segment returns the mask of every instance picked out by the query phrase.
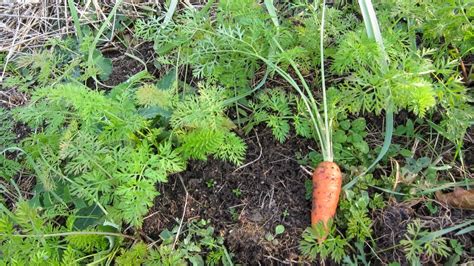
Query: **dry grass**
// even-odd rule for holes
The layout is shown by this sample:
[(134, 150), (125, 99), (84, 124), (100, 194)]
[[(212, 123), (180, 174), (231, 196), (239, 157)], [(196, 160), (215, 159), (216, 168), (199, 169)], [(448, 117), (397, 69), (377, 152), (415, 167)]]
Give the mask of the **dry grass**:
[[(0, 52), (6, 52), (5, 65), (3, 69), (17, 54), (25, 52), (30, 52), (43, 46), (49, 40), (71, 34), (76, 34), (73, 21), (67, 0), (0, 0)], [(85, 1), (74, 1), (78, 16), (79, 21), (81, 25), (87, 25), (94, 29), (98, 29), (105, 19), (113, 7), (116, 1), (83, 0)], [(133, 20), (149, 14), (162, 14), (162, 0), (124, 0), (119, 8), (118, 16), (125, 16)], [(103, 36), (105, 41), (111, 41), (114, 39), (109, 37)]]
[[(31, 0), (7, 0), (9, 1), (0, 3), (0, 34), (2, 37), (0, 40), (0, 51), (18, 51), (24, 49), (33, 49), (44, 44), (44, 42), (51, 38), (75, 33), (71, 15), (67, 0), (47, 0), (43, 1)], [(114, 1), (86, 0), (84, 4), (75, 4), (81, 25), (89, 25), (97, 29), (104, 20), (114, 5)], [(162, 7), (158, 0), (150, 1), (128, 0), (124, 0), (120, 8), (119, 14), (125, 15), (131, 19), (138, 18), (150, 13), (161, 13)]]

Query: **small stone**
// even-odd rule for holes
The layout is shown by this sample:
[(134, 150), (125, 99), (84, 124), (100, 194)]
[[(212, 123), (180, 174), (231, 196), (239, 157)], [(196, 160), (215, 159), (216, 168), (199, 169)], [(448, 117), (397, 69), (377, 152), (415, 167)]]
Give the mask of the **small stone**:
[(264, 217), (262, 215), (259, 211), (253, 211), (248, 217), (248, 219), (254, 222), (259, 222), (263, 221)]
[(192, 187), (196, 187), (202, 182), (198, 179), (194, 178), (195, 179), (190, 179), (188, 182), (189, 186)]

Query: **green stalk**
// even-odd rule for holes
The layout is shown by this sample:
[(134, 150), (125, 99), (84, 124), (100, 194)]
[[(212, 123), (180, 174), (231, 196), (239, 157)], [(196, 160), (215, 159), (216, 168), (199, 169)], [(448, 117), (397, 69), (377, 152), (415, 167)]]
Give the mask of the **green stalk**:
[[(317, 103), (316, 102), (309, 87), (306, 82), (303, 76), (299, 70), (295, 62), (290, 57), (289, 61), (290, 65), (294, 70), (298, 77), (303, 87), (304, 91), (300, 88), (294, 79), (286, 72), (282, 69), (275, 65), (274, 68), (283, 78), (293, 86), (296, 91), (300, 94), (310, 116), (311, 117), (313, 126), (317, 134), (317, 140), (320, 144), (321, 150), (324, 160), (327, 160), (329, 156), (327, 155), (331, 152), (328, 151), (329, 148), (327, 144), (324, 140), (324, 133), (327, 131), (324, 127), (324, 123), (322, 118), (321, 118)], [(282, 52), (284, 51), (276, 39), (273, 39), (275, 43)], [(316, 118), (313, 116), (316, 115)]]
[(170, 4), (166, 13), (162, 26), (163, 28), (171, 21), (174, 14), (176, 10), (178, 4), (178, 0), (171, 0)]
[(327, 1), (323, 0), (322, 13), (321, 23), (320, 36), (320, 56), (321, 74), (323, 97), (324, 122), (325, 136), (325, 142), (327, 146), (327, 153), (325, 157), (323, 153), (324, 160), (327, 161), (332, 162), (334, 158), (333, 159), (332, 138), (331, 129), (329, 126), (329, 122), (328, 111), (326, 91), (325, 80), (324, 54), (324, 36), (325, 14), (326, 10), (325, 6)]
[(71, 13), (71, 16), (73, 20), (74, 27), (76, 31), (76, 34), (81, 44), (83, 36), (82, 31), (79, 19), (77, 10), (73, 0), (68, 0), (67, 2)]
[(97, 33), (90, 47), (89, 46), (88, 61), (88, 66), (92, 66), (94, 64), (93, 61), (93, 53), (103, 33), (107, 28), (112, 19), (115, 15), (117, 11), (119, 6), (122, 4), (123, 0), (117, 0), (117, 1), (106, 19), (102, 24)]
[[(363, 16), (367, 34), (369, 38), (375, 39), (379, 46), (381, 50), (383, 56), (381, 62), (382, 70), (383, 72), (388, 71), (389, 59), (384, 47), (383, 40), (378, 23), (375, 11), (372, 4), (371, 0), (359, 0), (359, 4)], [(381, 150), (376, 159), (372, 163), (365, 171), (355, 178), (350, 182), (344, 186), (344, 190), (350, 189), (357, 182), (360, 177), (364, 175), (378, 163), (385, 155), (387, 153), (390, 146), (393, 133), (393, 125), (394, 127), (393, 118), (393, 110), (394, 108), (390, 96), (387, 100), (385, 127), (384, 141)]]
[(272, 0), (264, 0), (264, 3), (271, 18), (274, 24), (277, 28), (279, 27), (279, 23), (277, 14), (276, 9), (274, 5), (274, 1)]

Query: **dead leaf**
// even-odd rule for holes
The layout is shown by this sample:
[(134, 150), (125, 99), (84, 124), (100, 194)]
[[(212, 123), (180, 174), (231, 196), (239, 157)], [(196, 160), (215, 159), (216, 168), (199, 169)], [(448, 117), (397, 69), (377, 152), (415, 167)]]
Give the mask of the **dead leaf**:
[(474, 209), (474, 190), (467, 190), (460, 188), (456, 188), (453, 192), (447, 193), (443, 193), (439, 191), (438, 190), (435, 194), (437, 200), (449, 206), (454, 208), (467, 209)]

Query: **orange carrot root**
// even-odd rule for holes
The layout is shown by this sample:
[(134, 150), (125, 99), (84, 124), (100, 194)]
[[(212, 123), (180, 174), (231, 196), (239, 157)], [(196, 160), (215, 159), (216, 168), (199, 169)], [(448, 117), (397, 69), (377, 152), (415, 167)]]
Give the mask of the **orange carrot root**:
[(330, 228), (327, 225), (328, 221), (334, 217), (337, 207), (342, 184), (342, 175), (340, 169), (336, 163), (332, 162), (321, 162), (314, 171), (312, 178), (313, 187), (312, 196), (312, 202), (311, 223), (314, 228), (319, 222), (323, 223), (325, 230), (325, 235), (319, 241), (324, 241), (329, 233)]

